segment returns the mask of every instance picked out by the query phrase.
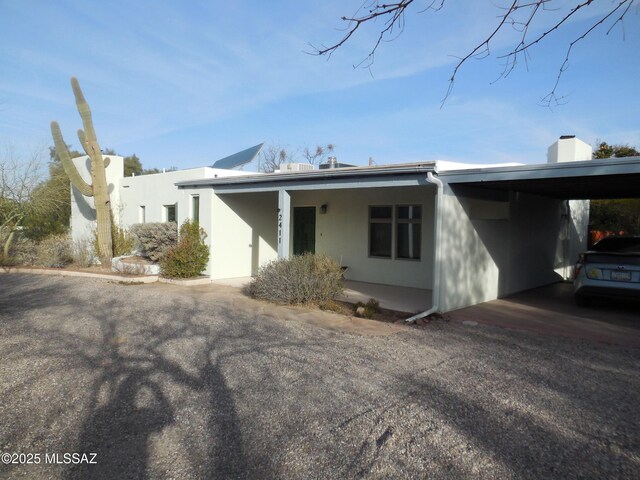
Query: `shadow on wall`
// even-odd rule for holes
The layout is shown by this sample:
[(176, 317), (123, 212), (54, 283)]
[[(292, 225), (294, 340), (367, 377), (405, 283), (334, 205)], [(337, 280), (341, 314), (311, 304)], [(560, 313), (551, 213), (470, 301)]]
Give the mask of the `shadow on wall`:
[(250, 238), (251, 244), (251, 275), (256, 275), (262, 263), (275, 257), (277, 253), (277, 220), (278, 198), (277, 192), (266, 192), (263, 193), (220, 195), (221, 200), (244, 222), (251, 231)]
[[(96, 211), (94, 206), (93, 197), (87, 197), (83, 195), (72, 185), (71, 189), (74, 200), (82, 217), (88, 222), (96, 221)], [(84, 166), (85, 172), (91, 172), (91, 159), (87, 156)], [(108, 183), (108, 192), (111, 196), (115, 188), (114, 183)], [(88, 180), (89, 184), (90, 180)]]
[(554, 272), (556, 265), (556, 247), (562, 226), (560, 213), (561, 201), (510, 192), (482, 190), (459, 186), (450, 186), (455, 195), (445, 195), (442, 220), (443, 264), (443, 277), (446, 296), (443, 300), (446, 309), (455, 309), (512, 294), (516, 292), (561, 280), (561, 276)]

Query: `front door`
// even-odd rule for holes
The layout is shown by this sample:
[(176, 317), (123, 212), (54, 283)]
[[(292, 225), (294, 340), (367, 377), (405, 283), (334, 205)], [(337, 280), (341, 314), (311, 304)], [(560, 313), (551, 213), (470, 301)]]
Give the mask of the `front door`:
[(293, 255), (301, 255), (305, 253), (315, 253), (316, 207), (294, 207), (293, 212)]

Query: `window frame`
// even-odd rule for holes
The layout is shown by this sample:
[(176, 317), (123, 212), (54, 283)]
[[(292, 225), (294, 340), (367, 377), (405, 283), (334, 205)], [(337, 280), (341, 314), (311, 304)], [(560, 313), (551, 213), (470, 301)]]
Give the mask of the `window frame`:
[[(174, 221), (172, 222), (177, 223), (178, 215), (177, 203), (172, 204), (164, 205), (164, 221), (168, 223), (169, 222)], [(172, 208), (174, 212), (173, 215), (174, 216), (174, 220), (170, 220), (169, 209), (170, 209)]]
[[(368, 214), (367, 229), (368, 241), (367, 250), (368, 258), (376, 259), (421, 262), (422, 260), (422, 250), (423, 234), (422, 230), (424, 205), (418, 203), (408, 204), (380, 204), (368, 205)], [(419, 254), (417, 258), (405, 257), (399, 257), (398, 252), (399, 243), (398, 238), (399, 224), (418, 225), (419, 239)], [(387, 224), (391, 224), (390, 252), (390, 256), (371, 255), (372, 238), (371, 229), (372, 223)], [(420, 218), (415, 218), (399, 219), (399, 209), (404, 207), (418, 207), (420, 210)], [(391, 208), (391, 216), (389, 219), (383, 218), (372, 219), (372, 208)]]
[[(385, 204), (386, 205), (368, 205), (368, 258), (385, 259), (393, 259), (394, 243), (393, 244), (394, 236), (394, 206)], [(390, 250), (388, 256), (377, 255), (373, 255), (371, 250), (372, 244), (371, 228), (373, 223), (380, 224), (390, 224), (391, 228), (390, 233)], [(388, 208), (391, 210), (391, 214), (390, 218), (380, 218), (372, 219), (372, 208)]]
[[(200, 196), (199, 194), (195, 195), (191, 195), (191, 218), (194, 223), (198, 223), (199, 225), (200, 219)], [(197, 207), (196, 209), (196, 205), (197, 203)]]
[[(423, 205), (419, 204), (396, 204), (394, 210), (394, 260), (422, 261), (422, 219)], [(419, 256), (415, 258), (413, 257), (402, 257), (398, 255), (399, 243), (398, 228), (400, 224), (415, 225), (419, 225), (418, 231), (419, 233)], [(420, 218), (414, 218), (400, 219), (398, 213), (399, 209), (405, 207), (418, 207), (420, 210)]]

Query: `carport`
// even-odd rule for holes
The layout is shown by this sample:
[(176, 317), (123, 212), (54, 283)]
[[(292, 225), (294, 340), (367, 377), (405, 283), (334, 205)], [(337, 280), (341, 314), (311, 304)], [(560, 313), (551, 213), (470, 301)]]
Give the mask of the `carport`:
[[(477, 198), (508, 202), (525, 195), (543, 202), (561, 202), (565, 209), (560, 215), (569, 218), (576, 213), (588, 215), (588, 208), (581, 213), (579, 209), (583, 200), (640, 198), (640, 156), (611, 159), (567, 162), (552, 164), (516, 166), (442, 172), (439, 176), (448, 186), (454, 196)], [(549, 333), (640, 347), (640, 333), (638, 325), (637, 303), (624, 308), (609, 302), (598, 303), (595, 310), (574, 309), (571, 283), (556, 283), (572, 278), (562, 274), (564, 270), (556, 269), (558, 277), (555, 285), (531, 290), (535, 285), (518, 290), (514, 288), (496, 296), (501, 300), (494, 300), (467, 308), (452, 308), (452, 318)], [(556, 224), (538, 223), (534, 230), (556, 230), (559, 237), (559, 251), (570, 254), (564, 261), (571, 268), (577, 259), (577, 254), (587, 247), (583, 239), (568, 245), (570, 235), (563, 239), (563, 230)], [(517, 258), (518, 250), (512, 246), (503, 246), (510, 249), (511, 262), (521, 263), (525, 275), (530, 257), (535, 257), (536, 253), (521, 249)], [(623, 309), (624, 322), (615, 322), (620, 315), (619, 308)]]

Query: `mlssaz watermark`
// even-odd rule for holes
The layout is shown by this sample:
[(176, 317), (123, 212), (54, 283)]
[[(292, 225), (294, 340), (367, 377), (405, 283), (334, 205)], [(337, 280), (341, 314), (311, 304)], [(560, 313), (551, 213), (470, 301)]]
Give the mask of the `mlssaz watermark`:
[(13, 453), (5, 452), (0, 455), (3, 464), (51, 464), (66, 465), (89, 464), (97, 464), (97, 453), (79, 453), (75, 452), (55, 453)]

